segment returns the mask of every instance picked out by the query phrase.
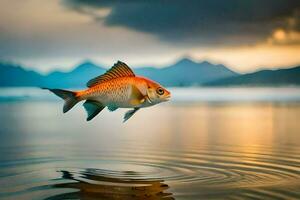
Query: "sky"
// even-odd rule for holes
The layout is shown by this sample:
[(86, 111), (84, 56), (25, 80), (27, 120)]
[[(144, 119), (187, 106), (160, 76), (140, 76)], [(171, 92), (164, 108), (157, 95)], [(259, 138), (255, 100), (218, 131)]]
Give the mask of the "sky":
[(50, 0), (0, 0), (0, 60), (22, 64), (42, 72), (47, 72), (55, 69), (68, 70), (84, 60), (91, 60), (98, 64), (110, 66), (119, 59), (133, 67), (144, 66), (155, 66), (160, 67), (174, 63), (179, 59), (187, 56), (196, 61), (206, 60), (215, 63), (222, 63), (239, 72), (249, 72), (264, 68), (290, 67), (300, 64), (300, 0), (228, 0), (224, 1), (214, 0), (154, 0), (150, 1), (136, 0)]

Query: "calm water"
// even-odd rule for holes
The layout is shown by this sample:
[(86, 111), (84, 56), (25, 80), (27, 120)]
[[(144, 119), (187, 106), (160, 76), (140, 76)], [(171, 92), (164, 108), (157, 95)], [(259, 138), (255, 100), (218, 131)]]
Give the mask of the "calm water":
[(1, 122), (0, 137), (0, 199), (124, 199), (174, 199), (179, 200), (194, 199), (300, 199), (300, 90), (296, 88), (232, 89), (197, 89), (173, 89), (173, 102), (167, 103), (141, 110), (124, 125), (121, 121), (126, 109), (113, 112), (104, 111), (91, 122), (86, 122), (83, 108), (79, 105), (66, 114), (61, 114), (62, 102), (51, 96), (47, 92), (34, 89), (0, 89), (0, 118)]

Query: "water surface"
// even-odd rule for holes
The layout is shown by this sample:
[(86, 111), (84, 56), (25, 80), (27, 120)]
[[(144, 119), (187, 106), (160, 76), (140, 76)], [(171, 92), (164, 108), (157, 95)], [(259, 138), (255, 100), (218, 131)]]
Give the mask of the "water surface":
[[(0, 137), (0, 199), (167, 199), (300, 199), (300, 193), (300, 104), (296, 94), (287, 92), (282, 94), (275, 89), (264, 89), (271, 97), (260, 90), (250, 92), (250, 99), (241, 100), (238, 95), (245, 96), (246, 92), (242, 89), (229, 90), (223, 89), (193, 89), (186, 91), (174, 90), (176, 99), (172, 102), (141, 110), (126, 123), (121, 123), (125, 110), (121, 109), (115, 112), (104, 111), (91, 122), (85, 122), (86, 115), (80, 104), (66, 114), (61, 114), (62, 102), (30, 88), (31, 94), (27, 96), (14, 91), (7, 95), (3, 95), (6, 91), (1, 90), (0, 117), (1, 122)], [(218, 90), (224, 95), (218, 94), (219, 98), (207, 99)], [(229, 100), (231, 95), (235, 100)], [(187, 93), (193, 96), (186, 97)]]

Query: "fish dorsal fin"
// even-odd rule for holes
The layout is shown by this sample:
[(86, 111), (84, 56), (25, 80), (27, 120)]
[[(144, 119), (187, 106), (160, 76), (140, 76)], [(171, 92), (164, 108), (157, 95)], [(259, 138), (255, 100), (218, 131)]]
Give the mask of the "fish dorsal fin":
[(97, 84), (102, 83), (106, 81), (121, 77), (134, 77), (135, 75), (133, 71), (124, 63), (120, 61), (116, 62), (113, 67), (106, 71), (107, 72), (90, 80), (87, 84), (88, 87), (92, 87)]

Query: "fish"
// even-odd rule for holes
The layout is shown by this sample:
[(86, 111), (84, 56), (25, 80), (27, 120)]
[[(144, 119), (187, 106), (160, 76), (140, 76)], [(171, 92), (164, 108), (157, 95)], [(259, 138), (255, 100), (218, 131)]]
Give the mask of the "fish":
[(139, 110), (142, 108), (149, 107), (164, 102), (169, 101), (171, 97), (171, 93), (161, 85), (158, 83), (145, 77), (135, 75), (135, 74), (129, 66), (123, 62), (119, 61), (103, 74), (92, 79), (87, 82), (87, 89), (77, 91), (73, 91), (61, 89), (43, 88), (41, 89), (47, 89), (64, 100), (63, 113), (65, 113), (72, 109), (79, 101), (84, 101), (83, 106), (87, 113), (87, 117), (86, 120), (89, 121), (93, 119), (106, 107), (112, 112), (120, 108), (130, 108), (130, 110), (126, 112), (123, 118), (123, 122), (125, 122), (135, 114)]

